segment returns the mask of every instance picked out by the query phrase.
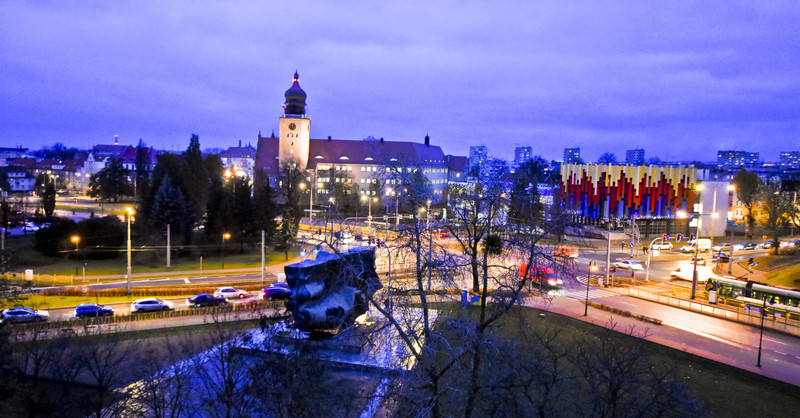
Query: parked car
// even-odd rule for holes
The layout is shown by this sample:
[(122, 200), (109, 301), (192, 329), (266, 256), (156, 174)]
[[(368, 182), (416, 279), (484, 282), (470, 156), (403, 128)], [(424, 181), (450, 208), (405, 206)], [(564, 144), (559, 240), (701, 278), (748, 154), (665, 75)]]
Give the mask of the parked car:
[(158, 311), (169, 311), (174, 310), (174, 306), (172, 302), (159, 299), (155, 298), (146, 298), (137, 300), (132, 304), (130, 309), (131, 313), (157, 312)]
[(673, 249), (673, 244), (670, 242), (665, 242), (661, 241), (663, 242), (657, 242), (652, 245), (652, 249), (657, 250), (669, 250)]
[(96, 303), (87, 303), (79, 305), (75, 308), (74, 315), (77, 318), (90, 317), (113, 316), (114, 312), (113, 307), (109, 306), (100, 305)]
[(238, 289), (231, 287), (223, 287), (215, 290), (214, 295), (216, 297), (223, 297), (227, 299), (238, 298), (245, 298), (249, 296), (249, 293), (245, 290)]
[(283, 282), (277, 282), (272, 284), (268, 287), (262, 290), (262, 298), (266, 300), (281, 299), (287, 299), (291, 297), (292, 293), (287, 283)]
[(642, 265), (636, 261), (632, 260), (619, 260), (615, 262), (614, 261), (613, 266), (618, 269), (632, 270), (636, 271), (640, 271), (644, 269)]
[(49, 317), (49, 312), (42, 310), (36, 310), (18, 305), (17, 307), (6, 309), (2, 311), (0, 321), (1, 323), (6, 324), (34, 322), (41, 322), (47, 320)]
[(217, 306), (229, 303), (225, 297), (218, 297), (208, 293), (201, 293), (187, 299), (187, 305), (197, 307)]
[(760, 246), (764, 249), (768, 249), (776, 247), (774, 241), (770, 240), (767, 240)]

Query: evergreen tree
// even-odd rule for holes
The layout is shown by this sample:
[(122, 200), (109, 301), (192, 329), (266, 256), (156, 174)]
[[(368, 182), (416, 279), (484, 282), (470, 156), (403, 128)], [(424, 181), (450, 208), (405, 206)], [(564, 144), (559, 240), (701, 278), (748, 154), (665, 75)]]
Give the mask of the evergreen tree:
[(192, 231), (195, 219), (192, 210), (183, 193), (177, 185), (173, 185), (170, 177), (166, 176), (161, 182), (160, 186), (154, 197), (151, 212), (149, 218), (149, 225), (151, 230), (160, 231), (166, 231), (166, 224), (170, 224), (171, 232), (177, 236), (178, 242), (182, 242), (187, 245), (191, 243)]
[(256, 183), (254, 188), (253, 205), (254, 220), (253, 229), (257, 231), (265, 231), (266, 238), (267, 242), (275, 242), (275, 234), (277, 227), (276, 218), (280, 212), (279, 207), (276, 201), (276, 195), (275, 190), (271, 187), (268, 177), (262, 173), (256, 176)]
[(44, 214), (46, 217), (50, 217), (54, 214), (56, 202), (56, 191), (55, 187), (54, 182), (48, 181), (45, 185), (42, 195), (41, 195)]
[(199, 138), (195, 133), (190, 138), (190, 143), (186, 151), (182, 154), (183, 162), (181, 176), (183, 189), (188, 201), (192, 208), (195, 219), (202, 219), (207, 205), (209, 194), (209, 174), (205, 164), (200, 149)]
[(90, 184), (89, 196), (94, 197), (100, 197), (107, 200), (117, 202), (120, 197), (124, 195), (130, 196), (133, 190), (129, 180), (129, 172), (124, 166), (121, 159), (111, 158), (107, 162), (105, 168), (91, 177)]
[(150, 185), (150, 173), (149, 169), (150, 157), (150, 150), (141, 138), (136, 148), (135, 167), (135, 193), (139, 202), (147, 199)]

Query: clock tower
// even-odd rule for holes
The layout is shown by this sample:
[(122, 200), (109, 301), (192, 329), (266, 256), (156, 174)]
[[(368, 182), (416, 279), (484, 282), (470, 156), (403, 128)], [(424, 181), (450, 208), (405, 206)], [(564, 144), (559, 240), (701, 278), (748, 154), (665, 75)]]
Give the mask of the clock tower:
[(306, 100), (307, 96), (303, 89), (299, 86), (299, 77), (297, 72), (295, 72), (292, 86), (286, 91), (285, 95), (284, 114), (280, 117), (279, 126), (279, 159), (280, 163), (290, 160), (294, 160), (298, 163), (300, 170), (305, 170), (309, 159), (310, 127), (310, 120), (306, 112)]

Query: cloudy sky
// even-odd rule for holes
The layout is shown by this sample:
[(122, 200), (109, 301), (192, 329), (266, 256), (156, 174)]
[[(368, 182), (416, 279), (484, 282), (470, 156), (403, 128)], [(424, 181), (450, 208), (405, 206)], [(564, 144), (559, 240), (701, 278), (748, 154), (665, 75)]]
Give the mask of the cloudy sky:
[(794, 1), (492, 1), (201, 1), (85, 1), (3, 0), (0, 4), (0, 146), (21, 146), (36, 149), (58, 142), (78, 147), (112, 143), (115, 134), (123, 144), (136, 144), (139, 138), (157, 148), (183, 150), (192, 132), (199, 134), (202, 148), (235, 146), (239, 141), (255, 144), (259, 131), (268, 136), (274, 129), (295, 68), (308, 97), (312, 138), (360, 139), (369, 136), (421, 142), (426, 134), (448, 154), (467, 155), (469, 145), (486, 144), (493, 155), (510, 158), (516, 145), (529, 145), (544, 158), (561, 160), (564, 147), (581, 147), (583, 158), (591, 162), (606, 150), (624, 159), (625, 149), (645, 148), (647, 157), (675, 160), (714, 160), (718, 149), (758, 151), (766, 161), (777, 160), (779, 151), (800, 150), (800, 2)]

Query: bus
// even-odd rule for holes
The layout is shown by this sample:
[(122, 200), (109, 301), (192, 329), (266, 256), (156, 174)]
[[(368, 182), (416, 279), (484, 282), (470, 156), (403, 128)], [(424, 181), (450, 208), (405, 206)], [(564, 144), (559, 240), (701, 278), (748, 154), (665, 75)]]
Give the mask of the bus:
[(759, 311), (766, 306), (766, 315), (772, 315), (776, 318), (783, 317), (789, 320), (800, 321), (800, 290), (765, 285), (757, 282), (736, 280), (732, 278), (716, 277), (707, 280), (705, 293), (717, 289), (719, 300), (728, 305), (739, 306), (751, 311)]
[(558, 256), (572, 258), (578, 258), (579, 255), (579, 251), (577, 247), (567, 246), (559, 246), (554, 249), (553, 255)]
[(736, 299), (747, 298), (762, 301), (766, 298), (768, 303), (784, 305), (796, 308), (800, 308), (800, 290), (765, 285), (757, 282), (736, 280), (732, 278), (716, 277), (710, 278), (706, 281), (706, 294), (711, 290), (717, 290), (719, 298)]
[(521, 264), (518, 271), (519, 278), (530, 279), (533, 286), (542, 287), (546, 287), (556, 289), (561, 288), (563, 284), (563, 280), (556, 274), (554, 269), (549, 267), (534, 266), (529, 269), (527, 264)]

